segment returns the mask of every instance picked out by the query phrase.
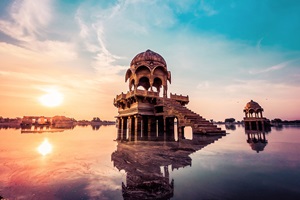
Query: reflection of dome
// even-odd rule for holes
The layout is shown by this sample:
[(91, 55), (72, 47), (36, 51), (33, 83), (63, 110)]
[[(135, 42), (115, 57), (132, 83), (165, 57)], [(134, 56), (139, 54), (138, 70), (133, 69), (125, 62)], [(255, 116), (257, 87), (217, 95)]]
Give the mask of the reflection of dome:
[(268, 142), (266, 139), (265, 134), (265, 132), (255, 131), (246, 131), (246, 133), (248, 136), (247, 142), (250, 146), (252, 150), (256, 151), (258, 154), (261, 150), (262, 152), (266, 146)]
[(260, 110), (263, 111), (263, 108), (256, 102), (252, 100), (251, 101), (247, 103), (244, 109), (244, 111), (254, 110), (255, 112)]
[(143, 52), (140, 53), (135, 56), (131, 62), (130, 66), (135, 65), (139, 65), (138, 63), (145, 61), (152, 61), (161, 63), (163, 67), (167, 67), (167, 65), (163, 57), (157, 53), (152, 51), (148, 49), (147, 51)]
[(258, 154), (261, 150), (262, 152), (267, 144), (267, 142), (263, 142), (259, 141), (256, 143), (251, 142), (249, 145), (250, 145), (252, 150), (256, 151)]

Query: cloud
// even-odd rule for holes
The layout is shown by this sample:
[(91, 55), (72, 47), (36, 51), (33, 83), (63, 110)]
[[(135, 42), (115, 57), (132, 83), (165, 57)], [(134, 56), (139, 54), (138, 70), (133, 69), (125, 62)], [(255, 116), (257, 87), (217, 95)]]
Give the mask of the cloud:
[(198, 89), (206, 89), (210, 87), (210, 83), (207, 81), (202, 81), (204, 82), (200, 82), (197, 86)]
[(285, 61), (287, 62), (283, 62), (278, 64), (264, 69), (250, 70), (249, 73), (252, 74), (258, 74), (270, 72), (280, 70), (288, 66), (292, 61)]
[(43, 34), (43, 30), (48, 24), (52, 20), (51, 0), (37, 1), (23, 0), (25, 1), (17, 0), (11, 4), (9, 11), (10, 15), (10, 21), (0, 20), (0, 30), (6, 34), (12, 37), (22, 41), (30, 41), (35, 37)]

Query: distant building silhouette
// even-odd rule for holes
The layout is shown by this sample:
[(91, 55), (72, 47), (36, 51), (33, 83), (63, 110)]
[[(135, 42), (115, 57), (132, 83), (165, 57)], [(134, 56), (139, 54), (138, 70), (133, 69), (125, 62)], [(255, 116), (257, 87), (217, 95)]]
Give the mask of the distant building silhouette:
[(243, 111), (244, 111), (245, 115), (244, 119), (245, 129), (248, 130), (264, 130), (269, 128), (270, 126), (270, 122), (267, 118), (263, 117), (263, 114), (262, 114), (264, 110), (263, 109), (258, 103), (252, 100), (251, 101), (247, 103)]

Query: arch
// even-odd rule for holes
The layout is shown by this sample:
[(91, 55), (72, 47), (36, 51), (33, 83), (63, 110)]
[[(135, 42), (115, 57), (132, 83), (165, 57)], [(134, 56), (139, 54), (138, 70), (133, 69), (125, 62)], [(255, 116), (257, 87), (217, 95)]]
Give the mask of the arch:
[(168, 73), (166, 69), (167, 68), (165, 68), (161, 66), (158, 66), (154, 68), (152, 72), (153, 72), (152, 75), (159, 75), (163, 76), (168, 75)]
[(166, 72), (168, 73), (167, 78), (167, 79), (171, 85), (171, 72), (170, 71)]
[(125, 77), (125, 81), (126, 83), (128, 79), (132, 76), (132, 72), (131, 69), (128, 69), (126, 72)]
[(251, 114), (255, 112), (254, 109), (253, 110), (252, 108), (248, 110), (248, 114), (249, 113)]
[(132, 91), (134, 89), (131, 87), (135, 87), (135, 81), (136, 80), (132, 79), (129, 84), (129, 91)]
[(149, 78), (144, 76), (139, 79), (137, 87), (141, 86), (146, 90), (147, 90), (151, 87), (150, 86)]
[(157, 78), (154, 78), (152, 86), (156, 88), (158, 92), (159, 92), (162, 85), (162, 80), (160, 78), (156, 77)]
[(143, 65), (138, 67), (137, 68), (135, 72), (136, 75), (141, 74), (146, 75), (150, 75), (151, 73), (150, 69), (147, 67)]
[(262, 112), (264, 110), (260, 108), (259, 108), (254, 111), (257, 113)]

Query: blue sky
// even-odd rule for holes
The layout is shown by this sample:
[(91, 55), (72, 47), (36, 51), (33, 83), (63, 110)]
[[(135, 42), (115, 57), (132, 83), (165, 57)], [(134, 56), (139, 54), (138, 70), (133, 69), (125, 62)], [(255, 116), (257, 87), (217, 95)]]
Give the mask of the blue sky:
[[(243, 116), (242, 110), (246, 103), (252, 99), (260, 103), (265, 110), (266, 117), (270, 118), (299, 119), (300, 95), (300, 48), (300, 1), (273, 1), (269, 0), (253, 1), (248, 0), (238, 1), (229, 0), (215, 1), (147, 1), (131, 0), (109, 1), (13, 1), (1, 0), (0, 5), (0, 68), (1, 88), (2, 116), (21, 116), (27, 114), (39, 114), (50, 115), (59, 113), (77, 118), (91, 118), (95, 116), (111, 119), (118, 113), (111, 103), (116, 94), (127, 91), (128, 84), (124, 82), (125, 72), (129, 66), (131, 59), (140, 52), (150, 49), (162, 55), (165, 59), (172, 74), (172, 83), (169, 87), (169, 92), (189, 95), (190, 101), (188, 107), (209, 119), (224, 120), (227, 116), (241, 120)], [(55, 88), (65, 95), (64, 104), (60, 107), (48, 109), (36, 104), (37, 97), (50, 88)], [(22, 101), (22, 106), (16, 108), (15, 103)]]

